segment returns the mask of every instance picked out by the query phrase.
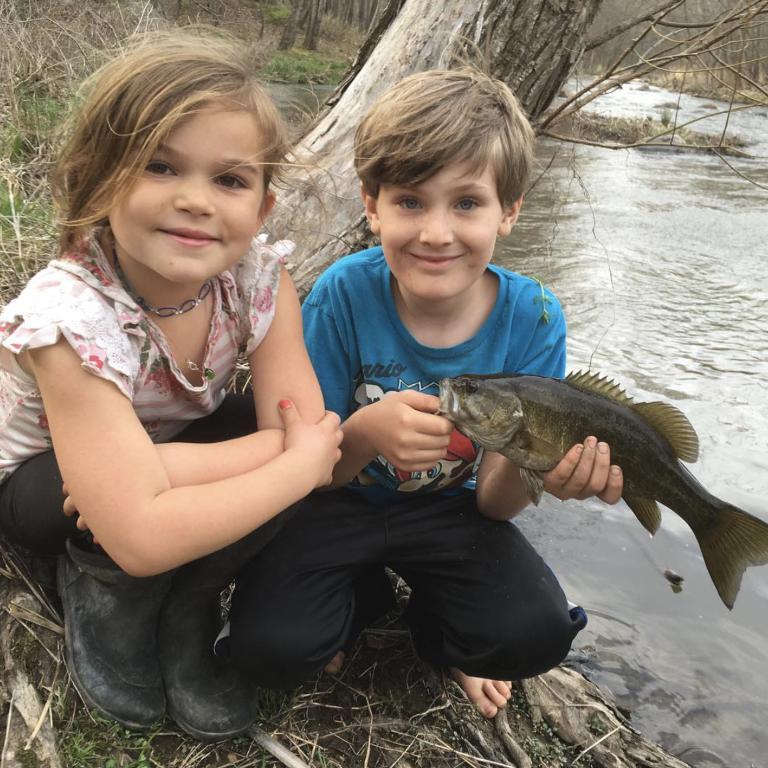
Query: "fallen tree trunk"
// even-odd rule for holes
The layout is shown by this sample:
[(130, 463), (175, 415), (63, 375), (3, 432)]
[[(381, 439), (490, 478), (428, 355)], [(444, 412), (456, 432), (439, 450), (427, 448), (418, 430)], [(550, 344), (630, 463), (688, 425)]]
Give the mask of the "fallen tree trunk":
[(292, 265), (294, 278), (301, 294), (305, 293), (322, 270), (341, 255), (369, 242), (353, 161), (353, 137), (356, 126), (373, 101), (389, 86), (416, 71), (449, 66), (459, 60), (485, 60), (485, 66), (496, 76), (510, 83), (533, 120), (547, 108), (583, 53), (585, 32), (603, 0), (494, 0), (435, 3), (430, 0), (391, 0), (376, 28), (371, 33), (351, 71), (296, 149), (293, 157), (306, 182), (281, 194), (276, 210), (271, 215), (269, 227), (275, 237), (287, 237), (298, 242)]

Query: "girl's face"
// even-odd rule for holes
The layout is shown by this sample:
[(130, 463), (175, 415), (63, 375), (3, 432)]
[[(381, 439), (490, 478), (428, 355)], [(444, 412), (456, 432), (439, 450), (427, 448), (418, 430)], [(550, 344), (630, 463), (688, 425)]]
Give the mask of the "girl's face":
[(244, 255), (274, 203), (274, 194), (265, 191), (263, 168), (258, 164), (262, 145), (255, 117), (246, 111), (226, 111), (212, 108), (189, 117), (177, 125), (162, 143), (131, 190), (110, 211), (109, 220), (120, 265), (134, 289), (152, 304), (154, 299), (172, 303), (195, 294), (205, 280), (230, 268)]

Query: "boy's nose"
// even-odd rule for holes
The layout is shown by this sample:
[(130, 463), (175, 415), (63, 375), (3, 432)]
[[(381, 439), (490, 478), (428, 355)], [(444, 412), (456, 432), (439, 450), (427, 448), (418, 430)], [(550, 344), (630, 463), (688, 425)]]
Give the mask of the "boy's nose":
[(431, 211), (424, 217), (420, 234), (420, 242), (426, 245), (437, 246), (450, 244), (453, 240), (453, 233), (449, 215), (445, 212), (441, 211)]
[(214, 211), (209, 189), (210, 180), (206, 179), (187, 178), (179, 181), (175, 193), (174, 206), (177, 210), (186, 211), (195, 215), (211, 215)]

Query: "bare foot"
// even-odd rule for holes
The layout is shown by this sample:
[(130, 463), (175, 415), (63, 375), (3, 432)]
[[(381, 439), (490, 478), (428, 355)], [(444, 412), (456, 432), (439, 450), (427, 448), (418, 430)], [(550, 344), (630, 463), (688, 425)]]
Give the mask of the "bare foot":
[(338, 674), (341, 670), (345, 659), (345, 655), (343, 651), (339, 651), (325, 667), (324, 671), (330, 674)]
[(451, 668), (449, 672), (451, 676), (462, 688), (470, 700), (484, 716), (490, 719), (496, 716), (499, 709), (505, 707), (511, 695), (511, 682), (469, 676), (457, 668)]

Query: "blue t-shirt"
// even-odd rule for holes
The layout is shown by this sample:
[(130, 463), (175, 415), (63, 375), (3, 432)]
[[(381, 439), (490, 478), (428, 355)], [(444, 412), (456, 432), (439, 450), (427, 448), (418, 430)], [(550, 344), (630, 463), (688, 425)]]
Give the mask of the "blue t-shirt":
[[(422, 345), (409, 332), (399, 317), (391, 291), (392, 276), (380, 246), (345, 257), (333, 264), (319, 278), (302, 306), (305, 340), (324, 395), (326, 408), (339, 414), (343, 422), (356, 409), (376, 401), (390, 392), (411, 389), (437, 396), (439, 379), (465, 374), (524, 373), (562, 378), (565, 370), (565, 320), (558, 300), (536, 281), (490, 264), (487, 268), (498, 278), (499, 288), (495, 306), (479, 331), (467, 341), (449, 348), (434, 348)], [(469, 439), (454, 430), (447, 457), (430, 471), (410, 473), (399, 470), (380, 456), (365, 468), (354, 484), (374, 500), (391, 501), (408, 492), (454, 492), (458, 488), (474, 488), (473, 477), (481, 452)]]

